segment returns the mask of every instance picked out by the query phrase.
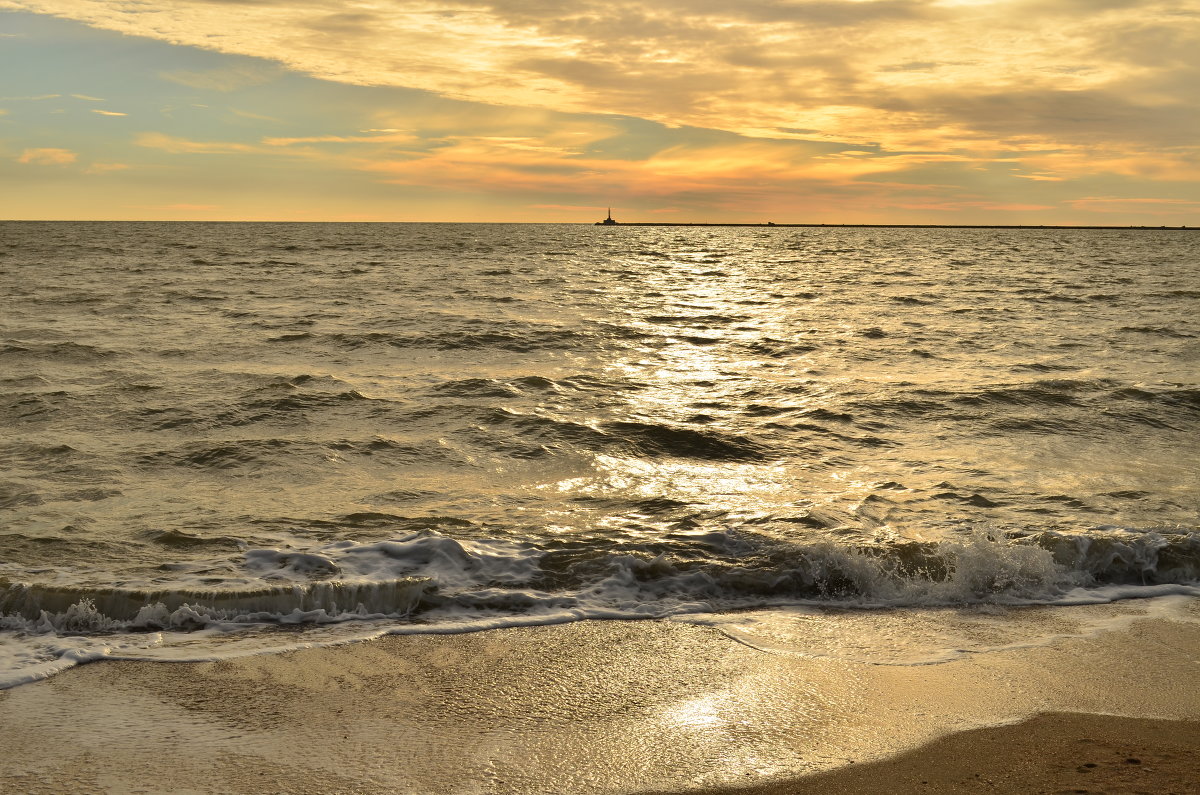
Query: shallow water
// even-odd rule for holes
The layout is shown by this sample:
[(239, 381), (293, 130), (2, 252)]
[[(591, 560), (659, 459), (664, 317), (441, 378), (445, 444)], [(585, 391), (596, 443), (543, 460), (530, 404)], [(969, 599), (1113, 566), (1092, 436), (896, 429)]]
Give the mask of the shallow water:
[(1200, 236), (1179, 231), (604, 228), (571, 225), (0, 223), (0, 463), (0, 654), (14, 683), (97, 653), (155, 645), (202, 657), (234, 627), (306, 625), (315, 643), (336, 624), (355, 623), (347, 632), (438, 631), (586, 618), (665, 616), (765, 606), (823, 605), (840, 608), (1100, 602), (1140, 595), (1200, 594), (1200, 319)]

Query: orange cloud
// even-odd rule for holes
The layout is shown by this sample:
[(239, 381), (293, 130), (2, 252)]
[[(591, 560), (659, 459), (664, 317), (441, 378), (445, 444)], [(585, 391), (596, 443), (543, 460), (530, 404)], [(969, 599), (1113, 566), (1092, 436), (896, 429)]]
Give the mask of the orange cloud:
[(98, 162), (92, 164), (85, 169), (85, 173), (89, 174), (100, 175), (126, 170), (130, 168), (129, 164), (119, 163), (106, 163)]
[(65, 165), (77, 161), (77, 154), (70, 150), (59, 148), (30, 148), (24, 150), (21, 155), (17, 157), (17, 162), (25, 164), (48, 165)]
[(1126, 151), (1122, 149), (1073, 147), (1047, 153), (1033, 153), (1021, 156), (1020, 160), (1023, 167), (1039, 175), (1041, 179), (1071, 179), (1106, 174), (1164, 182), (1187, 182), (1200, 180), (1200, 149), (1181, 147), (1158, 149), (1149, 148), (1136, 152)]
[(377, 134), (357, 136), (334, 135), (287, 137), (270, 137), (262, 139), (262, 143), (268, 146), (286, 147), (301, 144), (329, 143), (364, 144), (387, 143), (406, 143), (418, 140), (416, 136), (400, 131), (381, 131)]
[[(482, 197), (512, 196), (512, 205), (568, 214), (594, 197), (639, 199), (642, 212), (692, 212), (701, 207), (757, 214), (783, 207), (833, 213), (961, 214), (1062, 212), (1180, 212), (1177, 198), (1159, 205), (1107, 195), (1182, 196), (1200, 179), (1200, 143), (1195, 136), (1200, 78), (1200, 0), (872, 0), (753, 0), (737, 4), (700, 0), (580, 0), (547, 12), (543, 0), (426, 0), (348, 5), (332, 0), (193, 1), (158, 5), (107, 0), (0, 0), (0, 7), (52, 14), (123, 33), (268, 60), (203, 58), (224, 68), (144, 72), (158, 77), (173, 109), (170, 132), (140, 132), (134, 154), (105, 147), (111, 159), (170, 161), (171, 170), (227, 169), (236, 180), (272, 158), (291, 158), (318, 191), (334, 179), (360, 202), (401, 197), (415, 213), (484, 205)], [(359, 86), (399, 86), (470, 102), (448, 101), (417, 92), (335, 88), (285, 76), (287, 70)], [(29, 149), (20, 162), (65, 165), (76, 158), (69, 150)], [(212, 108), (201, 133), (188, 134), (188, 105)], [(278, 80), (279, 91), (221, 95)], [(329, 98), (335, 111), (300, 102)], [(120, 170), (95, 163), (89, 174)], [(444, 202), (432, 210), (417, 194)], [(15, 105), (5, 124), (24, 119)]]
[(135, 138), (135, 143), (140, 146), (157, 149), (174, 154), (239, 154), (260, 152), (264, 149), (255, 145), (230, 142), (199, 142), (155, 132), (139, 133)]
[(517, 138), (488, 136), (456, 138), (427, 152), (408, 151), (401, 160), (382, 152), (379, 158), (360, 157), (355, 167), (382, 175), (386, 181), (400, 184), (453, 186), (469, 190), (542, 192), (567, 191), (597, 195), (668, 196), (677, 194), (762, 195), (793, 189), (798, 184), (852, 187), (863, 177), (890, 173), (932, 163), (976, 163), (968, 156), (931, 153), (890, 156), (864, 152), (855, 156), (825, 155), (802, 143), (747, 139), (714, 146), (676, 145), (637, 160), (584, 156), (536, 137)]
[[(580, 0), (551, 12), (528, 0), (427, 0), (353, 7), (334, 0), (307, 0), (303, 3), (185, 3), (163, 9), (107, 0), (6, 0), (7, 6), (76, 19), (98, 27), (217, 51), (260, 57), (320, 78), (356, 84), (402, 86), (490, 104), (619, 114), (769, 137), (800, 136), (879, 143), (894, 150), (1004, 141), (1057, 142), (1162, 140), (1194, 131), (1196, 66), (1194, 53), (1200, 44), (1200, 11), (1195, 0), (1105, 2), (1087, 14), (1077, 0), (950, 2), (946, 0), (762, 0), (739, 4), (667, 0)], [(200, 90), (225, 91), (275, 78), (271, 67), (239, 66), (204, 72), (167, 72), (164, 77)]]
[(979, 210), (1005, 212), (1037, 212), (1057, 209), (1054, 205), (1010, 202), (997, 202), (982, 200), (965, 200), (963, 201), (952, 201), (898, 202), (894, 205), (897, 209), (912, 210), (930, 210), (956, 213), (966, 210)]
[[(802, 144), (780, 144), (750, 139), (725, 146), (676, 146), (640, 160), (577, 156), (568, 152), (548, 153), (539, 146), (512, 146), (513, 142), (486, 138), (462, 138), (424, 153), (408, 153), (403, 159), (389, 158), (346, 161), (390, 183), (492, 195), (545, 195), (617, 197), (627, 206), (634, 202), (648, 213), (715, 212), (781, 217), (803, 213), (805, 217), (883, 219), (890, 208), (908, 209), (904, 202), (929, 189), (924, 186), (863, 182), (854, 178), (869, 171), (888, 172), (908, 167), (918, 158), (897, 158), (894, 164), (886, 158), (850, 158), (826, 162), (810, 154)], [(541, 209), (578, 209), (579, 205), (539, 202)], [(988, 209), (988, 203), (964, 201), (960, 209)], [(996, 204), (997, 209), (1017, 209)]]
[(1146, 198), (1098, 197), (1086, 197), (1066, 202), (1073, 208), (1090, 212), (1127, 214), (1152, 212), (1158, 214), (1194, 215), (1200, 211), (1200, 201), (1173, 199)]

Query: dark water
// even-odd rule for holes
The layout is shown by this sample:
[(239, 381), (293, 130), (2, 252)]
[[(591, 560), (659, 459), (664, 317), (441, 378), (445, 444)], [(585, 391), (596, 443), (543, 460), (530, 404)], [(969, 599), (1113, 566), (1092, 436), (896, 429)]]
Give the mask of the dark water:
[(192, 630), (190, 643), (231, 625), (379, 620), (434, 629), (591, 617), (630, 617), (801, 603), (895, 607), (1113, 599), (1158, 592), (1200, 593), (1200, 236), (1174, 231), (595, 228), (569, 225), (0, 223), (0, 618), (11, 668), (49, 664), (117, 631)]

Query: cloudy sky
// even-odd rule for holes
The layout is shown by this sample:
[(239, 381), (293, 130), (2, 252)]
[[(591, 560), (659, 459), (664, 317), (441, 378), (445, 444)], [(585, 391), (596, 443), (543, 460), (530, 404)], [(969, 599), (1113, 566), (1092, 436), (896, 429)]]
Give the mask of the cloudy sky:
[(371, 0), (0, 0), (0, 218), (309, 220), (594, 221), (610, 206), (624, 220), (867, 223), (1200, 224), (1200, 0), (573, 0)]

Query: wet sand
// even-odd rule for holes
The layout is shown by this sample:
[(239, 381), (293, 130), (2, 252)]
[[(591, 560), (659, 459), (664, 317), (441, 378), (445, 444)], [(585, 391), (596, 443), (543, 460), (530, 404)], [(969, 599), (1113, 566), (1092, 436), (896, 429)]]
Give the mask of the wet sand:
[(954, 734), (884, 761), (854, 765), (778, 784), (708, 790), (708, 795), (846, 795), (881, 792), (909, 795), (915, 793), (1150, 793), (1164, 795), (1200, 792), (1200, 722), (1151, 720), (1078, 713), (1045, 713), (1015, 725), (987, 728)]
[(596, 622), (499, 630), (468, 635), (390, 637), (363, 643), (206, 663), (100, 662), (0, 693), (0, 790), (18, 792), (404, 792), (409, 793), (860, 792), (1198, 792), (1200, 780), (1193, 751), (1200, 743), (1200, 691), (1195, 685), (1200, 656), (1200, 625), (1154, 618), (1134, 622), (1122, 630), (1035, 647), (970, 655), (938, 665), (902, 666), (766, 653), (735, 642), (712, 629), (668, 621)]

